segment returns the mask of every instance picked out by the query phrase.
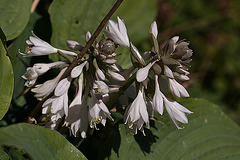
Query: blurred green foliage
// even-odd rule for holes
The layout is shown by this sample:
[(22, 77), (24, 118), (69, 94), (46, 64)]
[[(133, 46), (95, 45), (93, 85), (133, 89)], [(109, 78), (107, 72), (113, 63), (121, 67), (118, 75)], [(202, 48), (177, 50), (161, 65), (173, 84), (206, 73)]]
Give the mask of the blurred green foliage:
[(180, 39), (185, 39), (190, 41), (190, 48), (193, 49), (194, 53), (191, 64), (191, 80), (184, 84), (190, 93), (191, 97), (202, 97), (221, 106), (224, 111), (229, 114), (229, 116), (240, 125), (240, 56), (239, 52), (240, 48), (240, 20), (239, 22), (240, 14), (239, 10), (240, 8), (240, 1), (232, 0), (215, 0), (211, 1), (203, 0), (190, 0), (192, 1), (184, 0), (179, 1), (171, 0), (168, 1), (164, 0), (158, 0), (158, 14), (157, 21), (159, 25), (159, 40), (163, 42), (168, 38), (175, 35), (180, 35)]

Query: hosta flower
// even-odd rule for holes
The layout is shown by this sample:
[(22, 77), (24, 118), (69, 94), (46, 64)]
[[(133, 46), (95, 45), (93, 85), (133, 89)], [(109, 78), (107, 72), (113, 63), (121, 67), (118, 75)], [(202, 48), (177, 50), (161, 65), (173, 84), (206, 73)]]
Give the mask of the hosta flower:
[(124, 118), (124, 122), (126, 125), (126, 129), (134, 134), (137, 134), (137, 130), (141, 130), (142, 131), (144, 135), (143, 124), (145, 123), (147, 128), (149, 128), (149, 117), (148, 115), (146, 103), (143, 96), (144, 96), (144, 92), (142, 84), (139, 89), (138, 94), (134, 101), (132, 103), (127, 109), (125, 112)]
[(64, 111), (63, 110), (59, 110), (56, 114), (51, 114), (49, 115), (50, 119), (45, 125), (46, 128), (49, 128), (53, 130), (58, 128), (58, 127), (61, 122), (61, 120), (64, 115)]
[(68, 89), (70, 86), (72, 79), (70, 76), (69, 77), (62, 79), (57, 85), (55, 89), (54, 94), (56, 96), (60, 96), (64, 94)]
[(35, 83), (38, 77), (39, 76), (47, 72), (49, 69), (54, 68), (61, 67), (65, 67), (69, 65), (65, 62), (54, 62), (52, 63), (48, 63), (50, 64), (44, 63), (37, 63), (32, 66), (34, 67), (28, 67), (26, 73), (21, 77), (24, 78), (26, 80), (27, 80), (25, 84), (25, 86), (30, 87), (32, 87)]
[(71, 78), (75, 78), (79, 76), (82, 72), (84, 67), (87, 63), (87, 61), (84, 61), (84, 62), (77, 66), (72, 69), (71, 74)]
[(188, 114), (194, 113), (190, 111), (183, 106), (178, 103), (175, 101), (170, 100), (168, 99), (163, 95), (164, 104), (169, 116), (171, 120), (178, 129), (182, 129), (178, 126), (178, 122), (184, 123), (188, 123), (188, 120), (185, 114), (185, 113)]
[(64, 115), (68, 116), (68, 95), (67, 90), (63, 95), (59, 96), (53, 96), (44, 102), (42, 106), (43, 108), (42, 110), (42, 114), (48, 114), (50, 118), (50, 119), (46, 125), (45, 127), (53, 129), (56, 129), (58, 126), (60, 122)]
[(144, 67), (139, 69), (136, 74), (136, 80), (139, 82), (143, 82), (148, 76), (149, 71), (153, 65), (154, 65), (156, 61), (152, 62), (149, 63), (149, 64)]
[(55, 129), (58, 125), (60, 120), (64, 115), (67, 116), (68, 116), (68, 109), (69, 111), (68, 104), (68, 90), (70, 85), (68, 85), (69, 78), (66, 78), (61, 81), (60, 81), (55, 90), (56, 94), (44, 102), (42, 106), (43, 107), (42, 112), (42, 114), (49, 114), (50, 116), (50, 122), (46, 125), (52, 129)]
[(108, 118), (113, 121), (114, 120), (111, 116), (111, 114), (108, 109), (106, 105), (101, 101), (103, 100), (99, 100), (95, 97), (97, 96), (93, 94), (91, 100), (90, 99), (89, 110), (89, 119), (90, 127), (93, 128), (98, 129), (96, 125), (100, 123), (102, 123), (103, 126), (105, 126), (106, 122), (106, 118)]
[(177, 97), (189, 97), (189, 95), (186, 89), (174, 79), (169, 79), (169, 87), (172, 94)]
[(26, 41), (27, 45), (28, 45), (26, 53), (20, 53), (25, 57), (34, 56), (38, 56), (47, 55), (53, 53), (57, 53), (59, 51), (64, 54), (76, 56), (77, 54), (73, 52), (59, 49), (53, 47), (48, 43), (44, 41), (38, 37), (32, 32), (33, 36), (31, 36), (30, 35), (29, 40)]
[(111, 20), (109, 20), (109, 31), (105, 30), (103, 30), (104, 34), (108, 37), (110, 38), (116, 43), (129, 49), (130, 48), (130, 44), (129, 39), (127, 34), (127, 30), (125, 25), (123, 21), (118, 17), (117, 16), (118, 22), (118, 23), (115, 22)]
[(41, 100), (47, 96), (54, 90), (58, 83), (61, 77), (67, 68), (63, 68), (65, 69), (62, 69), (60, 73), (59, 72), (58, 76), (51, 80), (49, 80), (45, 82), (42, 84), (36, 85), (35, 88), (31, 89), (32, 92), (37, 93), (34, 96), (39, 100)]
[(155, 75), (155, 91), (152, 102), (152, 106), (154, 110), (158, 113), (162, 115), (163, 113), (163, 101), (162, 94), (159, 87), (158, 76), (159, 75)]
[(89, 86), (85, 91), (85, 93), (83, 97), (82, 98), (83, 82), (83, 78), (82, 73), (80, 77), (78, 80), (78, 84), (79, 88), (78, 87), (78, 92), (74, 99), (71, 103), (69, 107), (69, 109), (68, 116), (66, 116), (64, 125), (68, 126), (69, 125), (70, 125), (71, 131), (72, 134), (76, 137), (79, 131), (82, 138), (86, 138), (86, 135), (88, 127), (88, 114), (87, 101), (89, 90)]
[(152, 35), (152, 38), (154, 46), (154, 50), (158, 57), (159, 59), (160, 57), (160, 53), (159, 49), (160, 51), (157, 39), (158, 33), (157, 24), (155, 20), (151, 25), (150, 28), (150, 30), (149, 30)]
[(66, 91), (63, 95), (59, 96), (53, 96), (44, 102), (42, 106), (43, 108), (42, 112), (43, 114), (52, 113), (50, 114), (55, 115), (61, 111), (66, 115), (68, 115), (68, 95)]

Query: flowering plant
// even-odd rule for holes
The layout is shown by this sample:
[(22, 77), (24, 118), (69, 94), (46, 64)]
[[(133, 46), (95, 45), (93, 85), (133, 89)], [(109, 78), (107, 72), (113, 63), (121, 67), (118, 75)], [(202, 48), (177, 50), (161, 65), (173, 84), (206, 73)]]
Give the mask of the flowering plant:
[[(123, 0), (105, 0), (90, 1), (86, 0), (57, 0), (47, 1), (31, 0), (13, 1), (1, 0), (0, 21), (0, 144), (0, 159), (137, 159), (213, 159), (226, 158), (231, 159), (239, 156), (239, 127), (226, 117), (223, 111), (214, 105), (204, 100), (191, 97), (201, 96), (202, 90), (196, 84), (198, 80), (202, 81), (209, 66), (218, 61), (225, 67), (219, 67), (222, 71), (215, 74), (228, 75), (221, 72), (226, 69), (225, 61), (208, 54), (214, 47), (214, 43), (229, 41), (229, 36), (217, 40), (215, 33), (199, 39), (195, 33), (196, 26), (201, 34), (206, 31), (199, 29), (208, 26), (208, 21), (197, 20), (187, 21), (179, 25), (171, 20), (171, 16), (179, 16), (179, 20), (187, 18), (182, 16), (184, 8), (180, 8), (186, 3), (176, 3), (178, 6), (171, 11), (165, 3), (170, 4), (174, 2), (158, 1), (159, 5), (154, 1), (138, 0), (140, 1), (127, 0), (120, 6)], [(202, 55), (206, 56), (196, 74), (195, 72)], [(210, 18), (211, 23), (219, 20), (214, 13), (214, 18)], [(209, 42), (209, 38), (214, 39), (204, 47), (204, 39)], [(231, 48), (236, 47), (235, 43), (231, 43)], [(215, 72), (215, 67), (211, 68), (211, 73)], [(205, 48), (210, 51), (203, 54)], [(208, 99), (212, 96), (217, 96), (221, 94), (212, 94)], [(192, 62), (193, 51), (194, 47), (194, 61)], [(185, 13), (193, 12), (194, 8)], [(225, 50), (223, 46), (219, 51)], [(219, 86), (219, 82), (213, 85)], [(202, 11), (207, 11), (204, 7)]]
[[(31, 91), (35, 93), (35, 97), (42, 102), (42, 113), (46, 120), (41, 122), (47, 127), (54, 129), (59, 128), (61, 123), (66, 126), (70, 127), (71, 134), (75, 136), (81, 135), (82, 138), (86, 138), (89, 128), (99, 130), (98, 124), (106, 125), (107, 119), (114, 121), (109, 110), (115, 107), (107, 105), (109, 101), (113, 101), (112, 96), (114, 92), (118, 92), (124, 85), (127, 90), (135, 80), (136, 86), (137, 94), (133, 101), (126, 104), (127, 108), (121, 108), (124, 112), (124, 122), (127, 131), (137, 135), (137, 130), (141, 130), (145, 136), (144, 128), (144, 124), (149, 128), (149, 117), (154, 117), (154, 111), (162, 116), (165, 107), (171, 121), (180, 130), (179, 123), (189, 123), (185, 113), (189, 114), (193, 113), (177, 102), (167, 97), (168, 92), (177, 97), (189, 97), (188, 91), (178, 82), (189, 80), (188, 64), (191, 60), (192, 50), (188, 48), (190, 42), (178, 41), (180, 37), (176, 36), (167, 41), (161, 49), (157, 41), (158, 31), (157, 25), (155, 21), (150, 25), (150, 32), (153, 43), (152, 49), (143, 53), (143, 57), (137, 48), (129, 39), (126, 27), (123, 20), (117, 17), (118, 22), (109, 19), (108, 26), (100, 40), (89, 46), (85, 55), (79, 58), (76, 50), (81, 52), (85, 49), (80, 43), (72, 40), (67, 40), (67, 45), (72, 51), (61, 50), (54, 47), (39, 38), (34, 33), (26, 42), (28, 46), (26, 52), (21, 54), (26, 57), (48, 55), (54, 53), (59, 53), (66, 61), (60, 61), (47, 64), (36, 64), (32, 67), (27, 68), (26, 72), (22, 77), (28, 81), (24, 84), (28, 87), (32, 87)], [(115, 52), (118, 46), (122, 46), (128, 49), (131, 54), (132, 67), (128, 69), (124, 69), (117, 63), (116, 56), (122, 56)], [(62, 68), (58, 76), (41, 84), (36, 84), (37, 78), (52, 68)], [(76, 90), (76, 94), (71, 103), (69, 100), (68, 93), (71, 85), (75, 86)], [(86, 32), (86, 41), (89, 45), (92, 36), (90, 32)], [(69, 75), (63, 76), (69, 66), (72, 66)], [(68, 56), (77, 57), (77, 63), (73, 66), (72, 58)], [(72, 83), (76, 78), (77, 84)], [(128, 95), (124, 95), (128, 98)]]

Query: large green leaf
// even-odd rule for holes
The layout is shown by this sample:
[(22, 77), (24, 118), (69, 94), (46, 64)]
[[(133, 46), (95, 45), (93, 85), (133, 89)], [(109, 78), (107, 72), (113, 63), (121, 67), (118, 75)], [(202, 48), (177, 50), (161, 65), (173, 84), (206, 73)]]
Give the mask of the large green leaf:
[(6, 35), (7, 40), (11, 40), (15, 38), (23, 31), (27, 24), (30, 16), (30, 10), (32, 2), (32, 0), (10, 0), (12, 1), (6, 0), (1, 0), (0, 3), (0, 26)]
[(0, 120), (1, 120), (8, 110), (11, 101), (13, 90), (13, 72), (12, 65), (7, 54), (6, 46), (5, 41), (6, 41), (5, 36), (0, 27), (0, 39), (1, 37), (0, 46)]
[[(66, 48), (66, 40), (75, 40), (85, 46), (85, 35), (87, 31), (94, 32), (101, 21), (111, 8), (116, 1), (110, 0), (80, 0), (69, 0), (67, 1), (63, 0), (54, 0), (49, 9), (50, 17), (52, 23), (52, 27), (53, 31), (51, 41), (55, 47)], [(120, 16), (120, 18), (124, 19), (127, 26), (130, 39), (135, 43), (142, 41), (145, 37), (147, 39), (148, 29), (151, 23), (154, 19), (156, 15), (156, 4), (155, 0), (145, 1), (147, 0), (138, 0), (137, 3), (133, 0), (127, 0), (122, 3), (117, 12), (112, 19), (116, 20), (116, 15)], [(56, 54), (50, 56), (51, 59), (56, 60), (59, 58)]]
[(221, 159), (228, 160), (240, 159), (240, 128), (224, 114), (218, 106), (201, 99), (190, 99), (182, 101), (182, 104), (195, 113), (189, 116), (189, 124), (184, 125), (184, 129), (180, 130), (176, 129), (176, 127), (172, 126), (166, 114), (159, 119), (165, 123), (164, 125), (158, 122), (152, 123), (150, 130), (145, 129), (146, 136), (144, 137), (140, 132), (137, 136), (127, 135), (123, 125), (119, 124), (119, 129), (115, 130), (100, 151), (100, 159), (108, 157), (111, 159), (147, 159), (170, 160), (174, 160), (178, 159), (185, 160), (191, 160), (195, 159), (204, 160)]
[(1, 128), (0, 131), (0, 144), (3, 145), (14, 146), (23, 148), (28, 154), (30, 156), (34, 159), (39, 160), (58, 160), (63, 159), (63, 160), (67, 159), (76, 160), (86, 159), (82, 153), (70, 143), (59, 133), (40, 126), (22, 123), (23, 124), (17, 124), (6, 127)]

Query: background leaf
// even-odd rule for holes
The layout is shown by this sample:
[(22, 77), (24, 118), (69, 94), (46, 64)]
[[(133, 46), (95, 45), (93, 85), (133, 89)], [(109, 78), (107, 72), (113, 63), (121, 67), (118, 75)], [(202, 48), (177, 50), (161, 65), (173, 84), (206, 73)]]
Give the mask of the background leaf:
[[(52, 23), (52, 34), (51, 43), (56, 47), (63, 48), (67, 49), (66, 40), (74, 40), (79, 42), (80, 44), (85, 45), (85, 35), (88, 30), (93, 34), (99, 24), (104, 17), (111, 8), (116, 1), (110, 0), (90, 0), (92, 1), (84, 0), (67, 0), (69, 1), (61, 0), (55, 1), (54, 0), (49, 9), (50, 18)], [(127, 26), (130, 38), (133, 43), (137, 43), (147, 38), (148, 30), (150, 25), (156, 16), (157, 11), (156, 8), (156, 4), (155, 0), (150, 0), (151, 2), (143, 0), (136, 1), (132, 0), (127, 0), (129, 1), (124, 1), (117, 11), (111, 19), (116, 20), (116, 16), (120, 16), (120, 18), (124, 19)], [(58, 60), (58, 55), (57, 54), (53, 55), (50, 55), (50, 58), (55, 61)], [(121, 57), (124, 59), (127, 57), (123, 56)], [(139, 21), (140, 16), (141, 20)]]
[[(145, 129), (146, 136), (144, 137), (140, 132), (135, 136), (129, 135), (131, 134), (126, 135), (126, 131), (123, 124), (119, 124), (119, 129), (115, 130), (99, 152), (100, 154), (100, 159), (108, 157), (111, 159), (156, 159), (169, 160), (176, 159), (187, 160), (200, 159), (204, 160), (219, 159), (240, 159), (240, 128), (225, 115), (217, 106), (212, 104), (207, 101), (200, 99), (188, 99), (184, 100), (180, 103), (195, 113), (189, 116), (189, 124), (184, 125), (184, 129), (178, 130), (170, 123), (166, 113), (161, 117), (158, 118), (165, 123), (164, 125), (158, 122), (153, 123), (152, 120), (150, 130)], [(110, 145), (111, 147), (110, 152), (108, 151)]]
[(61, 134), (56, 131), (52, 131), (46, 128), (34, 125), (24, 123), (20, 124), (12, 125), (10, 126), (1, 128), (0, 131), (0, 145), (17, 146), (22, 148), (34, 159), (42, 160), (51, 159), (80, 159), (78, 160), (86, 159), (80, 151), (78, 150), (61, 135)]
[(7, 54), (5, 41), (5, 37), (0, 27), (0, 39), (1, 37), (0, 46), (0, 120), (1, 120), (8, 110), (11, 101), (13, 90), (13, 74), (12, 65)]
[(8, 155), (1, 146), (0, 148), (0, 159), (3, 160), (9, 160), (9, 156)]
[(30, 10), (32, 2), (31, 0), (10, 0), (12, 1), (6, 0), (1, 0), (0, 3), (0, 25), (6, 36), (7, 40), (11, 40), (15, 38), (19, 35), (20, 35), (22, 31), (23, 31), (27, 24), (30, 16)]

